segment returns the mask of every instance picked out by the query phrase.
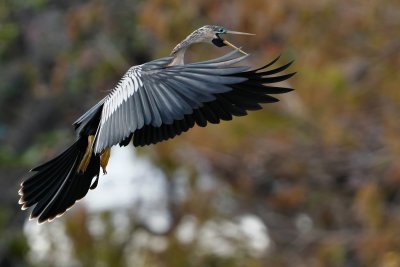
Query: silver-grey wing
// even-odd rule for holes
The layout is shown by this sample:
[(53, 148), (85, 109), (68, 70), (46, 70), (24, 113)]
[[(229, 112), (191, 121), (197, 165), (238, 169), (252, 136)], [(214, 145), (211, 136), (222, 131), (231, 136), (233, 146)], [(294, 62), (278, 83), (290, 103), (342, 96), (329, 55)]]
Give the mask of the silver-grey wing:
[(160, 59), (138, 66), (132, 67), (124, 76), (113, 91), (105, 98), (99, 126), (96, 134), (95, 153), (99, 153), (105, 148), (116, 144), (127, 145), (134, 135), (134, 145), (139, 146), (155, 143), (171, 138), (193, 127), (195, 123), (204, 127), (208, 122), (217, 123), (221, 120), (230, 120), (233, 115), (238, 116), (245, 115), (247, 110), (261, 109), (259, 103), (276, 102), (276, 99), (265, 94), (282, 93), (292, 89), (267, 86), (266, 84), (281, 81), (289, 78), (292, 74), (275, 77), (266, 77), (280, 72), (288, 67), (291, 63), (276, 69), (267, 71), (263, 70), (274, 63), (277, 59), (264, 67), (253, 71), (247, 71), (247, 67), (232, 66), (248, 56), (242, 56), (237, 50), (219, 58), (203, 62), (181, 65), (167, 66), (172, 61), (171, 57)]

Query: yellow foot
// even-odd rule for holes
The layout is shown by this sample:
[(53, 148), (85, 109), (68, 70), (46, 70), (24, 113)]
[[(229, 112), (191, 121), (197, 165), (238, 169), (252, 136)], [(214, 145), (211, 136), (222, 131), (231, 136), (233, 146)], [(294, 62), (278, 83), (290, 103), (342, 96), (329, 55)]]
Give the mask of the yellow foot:
[(100, 157), (100, 163), (101, 167), (103, 170), (103, 174), (107, 174), (106, 167), (107, 167), (110, 156), (111, 149), (109, 148), (107, 148), (103, 150)]

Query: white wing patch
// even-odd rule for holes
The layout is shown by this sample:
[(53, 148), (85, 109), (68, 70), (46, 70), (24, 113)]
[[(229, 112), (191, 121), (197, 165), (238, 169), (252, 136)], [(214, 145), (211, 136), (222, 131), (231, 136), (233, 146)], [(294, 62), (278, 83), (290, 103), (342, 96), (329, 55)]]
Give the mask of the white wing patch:
[[(99, 144), (98, 140), (105, 140), (101, 137), (105, 134), (110, 134), (103, 131), (105, 130), (104, 124), (113, 116), (114, 112), (136, 92), (143, 86), (141, 79), (141, 65), (137, 66), (131, 67), (108, 96), (106, 98), (103, 108), (100, 123), (96, 134), (95, 153), (100, 153), (103, 148), (104, 144)], [(133, 110), (129, 112), (134, 112)]]
[(136, 92), (143, 84), (141, 80), (141, 66), (135, 66), (130, 68), (117, 85), (107, 97), (106, 101), (105, 101), (103, 110), (101, 118), (101, 124), (108, 120), (119, 106)]

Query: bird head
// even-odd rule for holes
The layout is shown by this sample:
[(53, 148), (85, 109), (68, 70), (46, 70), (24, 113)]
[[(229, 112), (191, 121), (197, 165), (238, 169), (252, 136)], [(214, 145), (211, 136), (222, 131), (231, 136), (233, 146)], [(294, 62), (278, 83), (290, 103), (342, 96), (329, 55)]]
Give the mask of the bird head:
[(228, 30), (221, 26), (211, 25), (207, 25), (200, 28), (192, 33), (192, 38), (196, 39), (197, 42), (206, 42), (211, 43), (218, 47), (229, 46), (237, 50), (246, 55), (248, 54), (246, 53), (239, 48), (234, 45), (221, 37), (228, 34), (245, 35), (254, 35), (254, 34), (242, 32)]

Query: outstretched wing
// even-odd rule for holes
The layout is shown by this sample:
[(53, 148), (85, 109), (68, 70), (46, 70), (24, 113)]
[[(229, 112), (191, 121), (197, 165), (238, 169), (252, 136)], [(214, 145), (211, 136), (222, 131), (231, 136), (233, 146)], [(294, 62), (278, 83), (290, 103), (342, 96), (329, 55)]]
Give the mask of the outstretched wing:
[(127, 72), (112, 92), (105, 98), (100, 121), (96, 136), (95, 153), (99, 153), (105, 148), (119, 143), (123, 145), (128, 144), (133, 134), (135, 146), (141, 146), (162, 141), (173, 137), (193, 127), (195, 123), (204, 127), (208, 122), (217, 123), (221, 120), (230, 120), (233, 116), (242, 116), (247, 114), (246, 110), (261, 109), (259, 103), (276, 102), (277, 99), (266, 94), (283, 93), (292, 89), (277, 87), (271, 87), (266, 84), (282, 81), (291, 77), (295, 73), (279, 76), (269, 77), (286, 69), (291, 63), (272, 70), (264, 70), (275, 63), (277, 59), (262, 68), (250, 71), (245, 67), (233, 66), (248, 56), (242, 56), (237, 50), (216, 59), (197, 63), (168, 66), (173, 58), (168, 57), (133, 67)]

